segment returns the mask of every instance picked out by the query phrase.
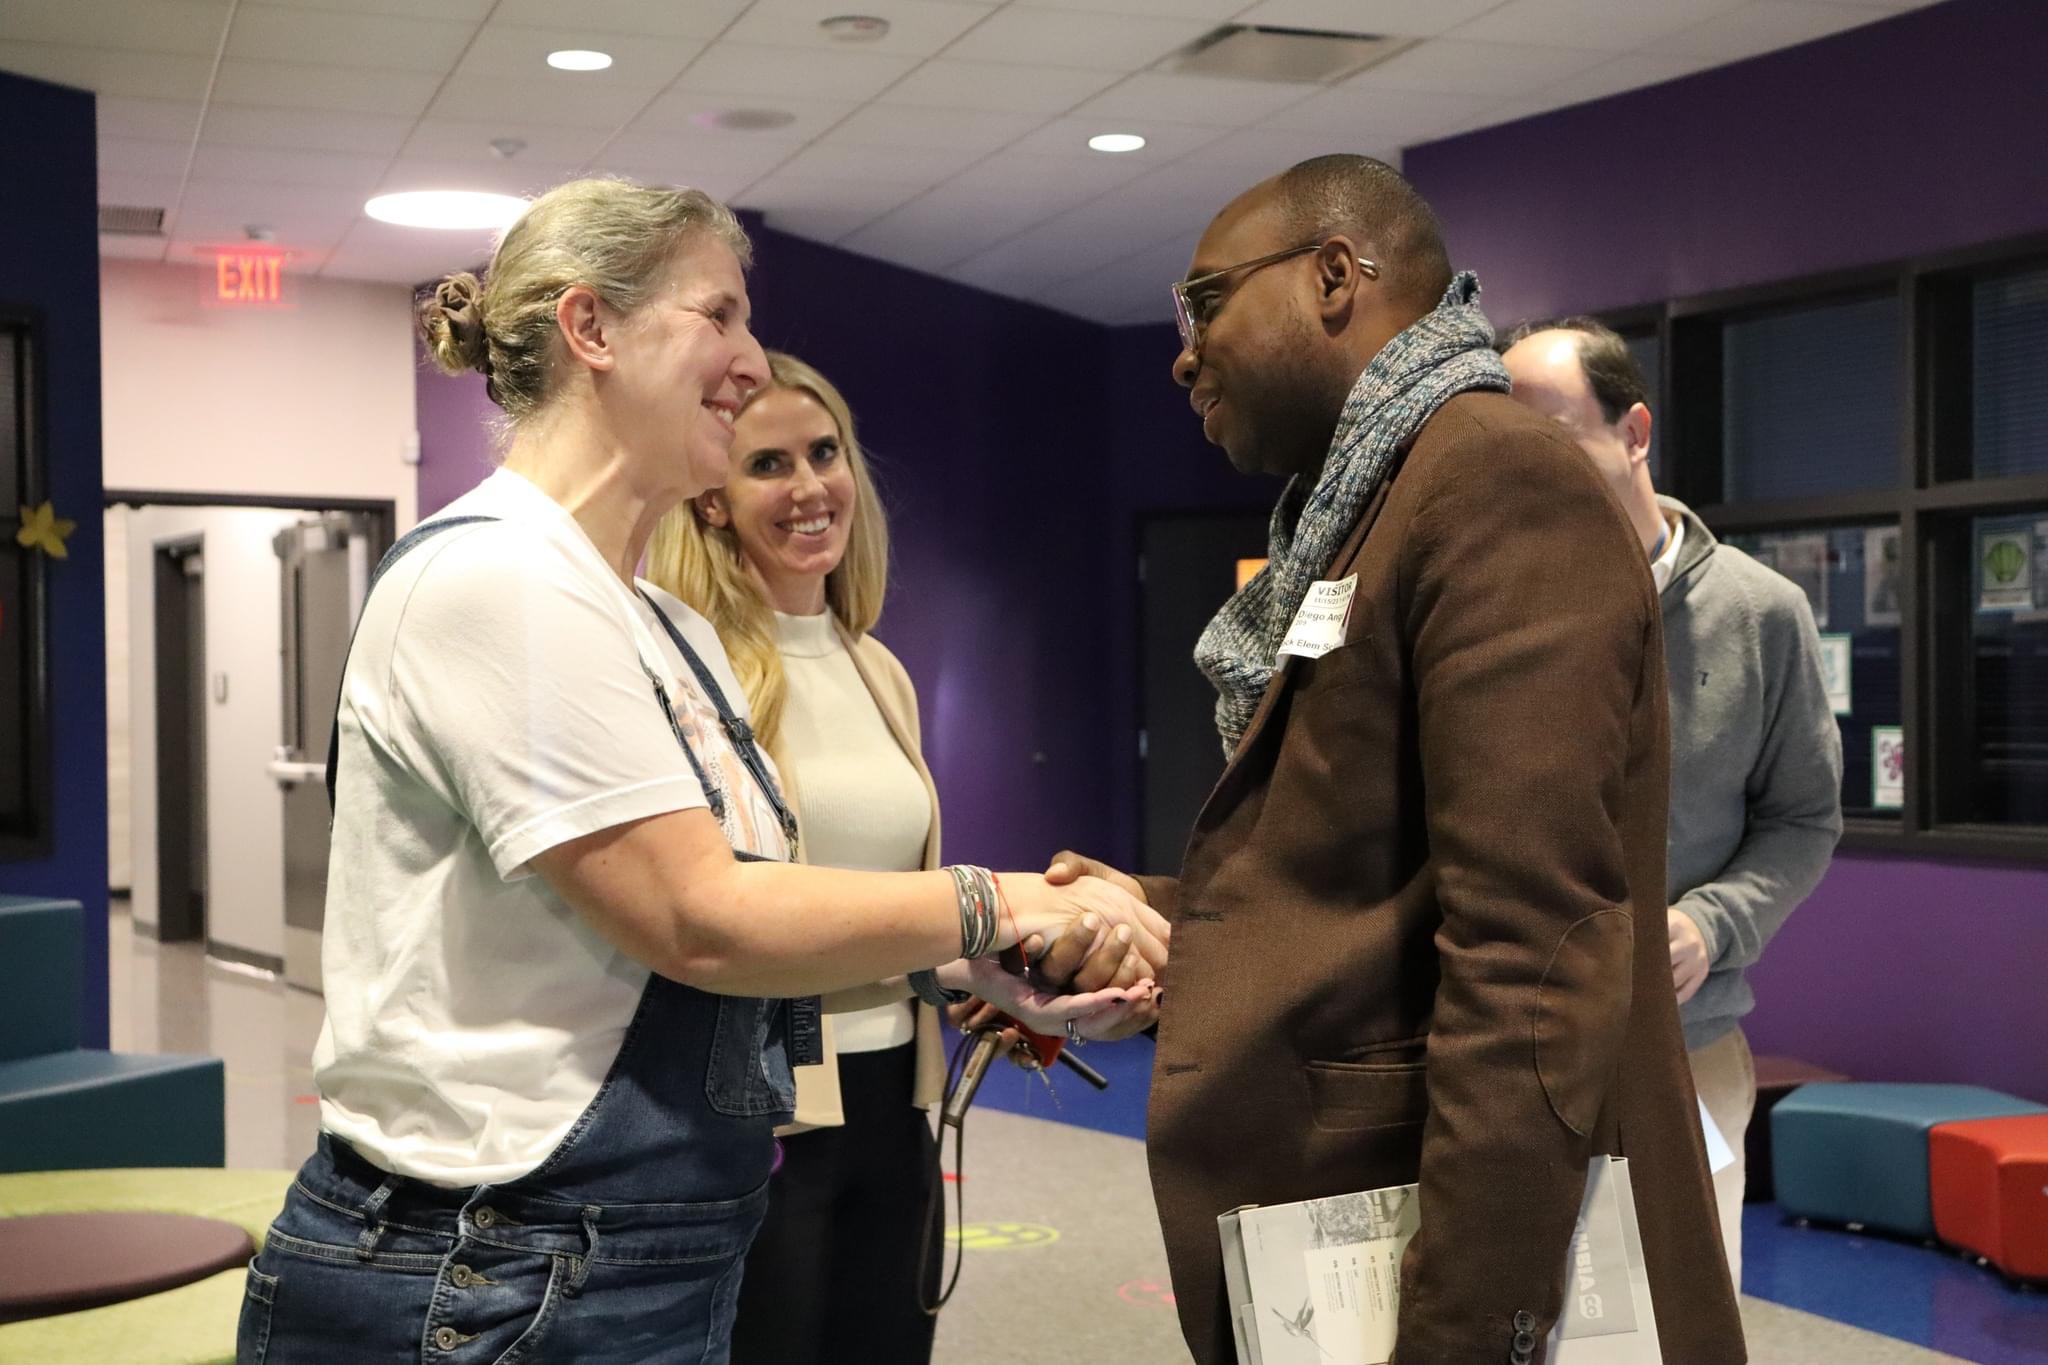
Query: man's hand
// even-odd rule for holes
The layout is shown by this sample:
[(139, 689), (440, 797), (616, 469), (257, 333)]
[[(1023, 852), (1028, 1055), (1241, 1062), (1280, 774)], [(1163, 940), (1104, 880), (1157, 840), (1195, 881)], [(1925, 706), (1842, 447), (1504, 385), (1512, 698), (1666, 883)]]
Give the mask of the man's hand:
[(1096, 859), (1068, 850), (1064, 850), (1054, 857), (1045, 875), (1047, 882), (1056, 886), (1065, 885), (1083, 876), (1095, 876), (1112, 883), (1139, 901), (1149, 903), (1141, 884), (1128, 875)]
[(1695, 921), (1683, 911), (1673, 908), (1667, 910), (1670, 960), (1678, 1003), (1682, 1005), (1694, 997), (1707, 978), (1711, 965), (1704, 940)]

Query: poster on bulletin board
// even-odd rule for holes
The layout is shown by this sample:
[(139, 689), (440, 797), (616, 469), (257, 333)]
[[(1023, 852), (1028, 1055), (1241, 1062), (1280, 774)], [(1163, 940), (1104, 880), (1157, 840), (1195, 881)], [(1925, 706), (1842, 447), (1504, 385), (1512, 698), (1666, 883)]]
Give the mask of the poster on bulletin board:
[(1848, 716), (1853, 708), (1852, 683), (1852, 637), (1848, 634), (1837, 633), (1820, 635), (1820, 663), (1826, 693), (1833, 713), (1838, 716)]
[(2030, 611), (2035, 608), (2035, 534), (2032, 524), (1985, 526), (1978, 533), (1977, 558), (1979, 593), (1977, 608), (1979, 612)]
[(1872, 808), (1882, 810), (1895, 810), (1903, 807), (1904, 787), (1904, 745), (1902, 728), (1894, 726), (1872, 727)]

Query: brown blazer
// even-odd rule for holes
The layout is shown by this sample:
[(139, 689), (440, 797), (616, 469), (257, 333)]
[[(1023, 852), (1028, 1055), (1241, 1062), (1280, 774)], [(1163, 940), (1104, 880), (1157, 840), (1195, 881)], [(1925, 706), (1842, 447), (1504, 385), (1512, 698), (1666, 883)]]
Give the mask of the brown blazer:
[[(1593, 1153), (1629, 1158), (1666, 1360), (1684, 1365), (1737, 1365), (1747, 1357), (1721, 1246), (1668, 962), (1664, 865), (1669, 743), (1659, 607), (1639, 542), (1587, 459), (1554, 426), (1497, 393), (1456, 396), (1427, 423), (1359, 523), (1327, 578), (1358, 577), (1343, 645), (1317, 660), (1287, 658), (1195, 825), (1180, 879), (1145, 879), (1174, 926), (1149, 1113), (1148, 1155), (1184, 1333), (1201, 1365), (1233, 1360), (1215, 1217), (1225, 1211), (1421, 1180), (1422, 1223), (1403, 1268), (1399, 1365), (1538, 1361), (1565, 1294), (1565, 1255)], [(1533, 1352), (1515, 1354), (1518, 1329), (1534, 1337)]]
[[(921, 752), (921, 728), (916, 690), (901, 662), (872, 635), (855, 637), (834, 619), (834, 626), (887, 726), (922, 781), (931, 802), (931, 821), (921, 866), (927, 871), (940, 866), (941, 832), (940, 806), (933, 780)], [(779, 1135), (790, 1135), (814, 1128), (844, 1126), (834, 1015), (904, 1000), (912, 995), (904, 977), (825, 995), (821, 1020), (822, 1063), (794, 1068), (797, 1101), (792, 1122), (777, 1129)], [(911, 1103), (923, 1109), (937, 1103), (943, 1096), (945, 1064), (938, 1017), (931, 1007), (912, 999), (916, 1020), (916, 1062)], [(799, 826), (799, 848), (803, 847), (802, 830), (801, 774), (785, 774), (785, 787)]]

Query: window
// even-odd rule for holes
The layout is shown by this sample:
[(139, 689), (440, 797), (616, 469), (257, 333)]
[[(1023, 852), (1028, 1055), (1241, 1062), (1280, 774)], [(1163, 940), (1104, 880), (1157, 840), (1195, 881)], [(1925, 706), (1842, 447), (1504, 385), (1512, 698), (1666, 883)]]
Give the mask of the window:
[(1844, 797), (1848, 844), (1943, 856), (2048, 859), (2048, 235), (2023, 241), (1666, 304), (1658, 331), (1667, 386), (1659, 476), (1723, 538), (1801, 584), (1814, 608), (1844, 744)]
[(2048, 472), (2048, 268), (1979, 279), (1972, 286), (1970, 329), (1972, 466), (1976, 478), (1991, 478)]
[(1845, 815), (1897, 820), (1902, 804), (1902, 681), (1899, 528), (1896, 522), (1847, 527), (1790, 529), (1731, 535), (1725, 539), (1804, 589), (1821, 637), (1823, 676), (1843, 735), (1843, 808)]
[(19, 545), (20, 508), (41, 501), (40, 449), (34, 404), (34, 334), (27, 320), (0, 311), (0, 860), (40, 857), (47, 853), (49, 778), (45, 683), (41, 552)]
[(1890, 295), (1784, 310), (1726, 322), (1721, 334), (1722, 388), (1723, 501), (1769, 501), (1881, 488), (1897, 484), (1904, 398), (1899, 298)]

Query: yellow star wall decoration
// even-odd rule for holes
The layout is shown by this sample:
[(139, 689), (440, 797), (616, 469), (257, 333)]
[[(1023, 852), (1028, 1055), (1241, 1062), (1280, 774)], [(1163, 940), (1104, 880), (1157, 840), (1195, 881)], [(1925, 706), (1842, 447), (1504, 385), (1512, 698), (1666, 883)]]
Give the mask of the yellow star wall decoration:
[(16, 540), (23, 547), (40, 550), (51, 558), (64, 559), (69, 555), (64, 541), (77, 526), (74, 520), (56, 516), (52, 503), (46, 501), (37, 507), (22, 506), (20, 510), (21, 525), (16, 534)]

